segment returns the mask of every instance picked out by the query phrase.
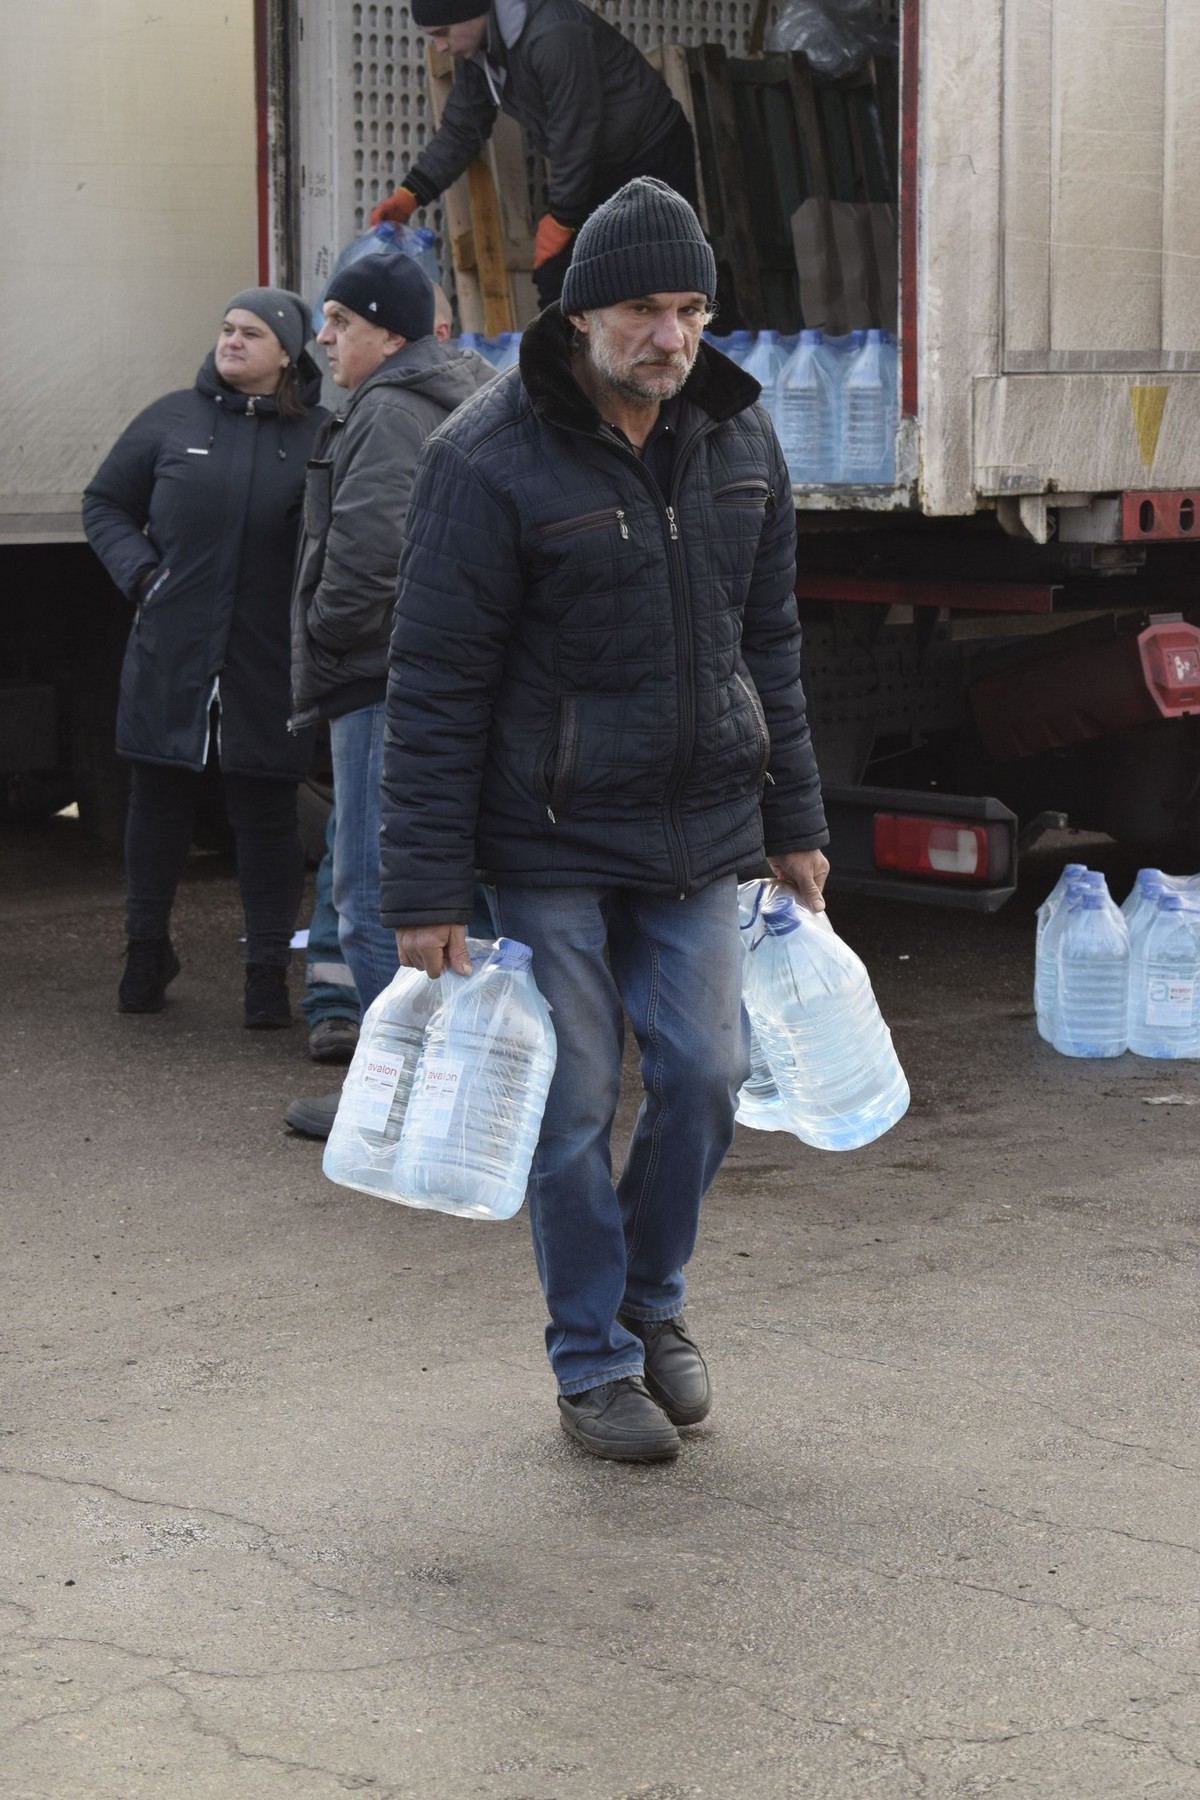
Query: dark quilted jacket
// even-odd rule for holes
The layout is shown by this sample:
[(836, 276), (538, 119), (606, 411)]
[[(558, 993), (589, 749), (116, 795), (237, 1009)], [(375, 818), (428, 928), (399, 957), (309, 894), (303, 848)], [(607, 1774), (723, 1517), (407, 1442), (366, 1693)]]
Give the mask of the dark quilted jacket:
[(467, 919), (474, 871), (506, 885), (624, 884), (683, 896), (754, 862), (770, 853), (815, 847), (828, 841), (800, 679), (800, 633), (794, 597), (795, 524), (787, 472), (756, 382), (704, 345), (685, 392), (671, 492), (664, 497), (637, 456), (599, 416), (570, 373), (568, 325), (555, 305), (524, 334), (520, 366), (470, 401), (426, 443), (413, 487), (392, 640), (383, 800), (382, 919), (393, 926)]

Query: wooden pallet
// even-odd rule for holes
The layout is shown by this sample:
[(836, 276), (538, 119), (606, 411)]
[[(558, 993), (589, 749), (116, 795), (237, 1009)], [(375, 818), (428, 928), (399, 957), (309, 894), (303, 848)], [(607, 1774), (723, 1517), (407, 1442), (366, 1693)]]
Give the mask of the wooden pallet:
[[(450, 253), (461, 329), (491, 334), (523, 327), (537, 314), (538, 304), (532, 277), (534, 225), (528, 194), (530, 184), (521, 129), (512, 118), (500, 113), (485, 151), (442, 196), (444, 238)], [(430, 46), (427, 53), (427, 70), (434, 124), (439, 126), (453, 80), (453, 57)]]

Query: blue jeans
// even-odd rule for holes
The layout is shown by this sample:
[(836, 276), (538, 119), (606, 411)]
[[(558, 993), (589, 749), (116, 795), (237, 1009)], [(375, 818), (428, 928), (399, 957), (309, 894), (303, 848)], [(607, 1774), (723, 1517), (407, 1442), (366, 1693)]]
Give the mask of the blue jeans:
[(363, 1012), (390, 982), (399, 967), (395, 935), (380, 922), (380, 795), (385, 707), (382, 701), (331, 720), (330, 731), (337, 820), (333, 856), (333, 902), (339, 918), (339, 942), (355, 983)]
[(342, 1018), (358, 1023), (360, 1011), (354, 980), (340, 948), (338, 916), (332, 900), (333, 870), (333, 848), (335, 840), (336, 806), (330, 812), (326, 833), (326, 851), (317, 871), (314, 908), (310, 922), (306, 954), (306, 975), (302, 1009), (309, 1028), (328, 1018)]
[[(741, 1004), (741, 963), (735, 881), (731, 876), (683, 900), (606, 887), (493, 889), (489, 893), (497, 930), (532, 946), (534, 979), (552, 1008), (559, 1052), (527, 1193), (537, 1267), (551, 1320), (545, 1342), (561, 1392), (572, 1394), (643, 1370), (643, 1344), (617, 1321), (618, 1310), (643, 1321), (674, 1318), (684, 1307), (684, 1268), (694, 1248), (701, 1202), (733, 1138), (736, 1095), (749, 1070), (749, 1034)], [(639, 1047), (644, 1094), (620, 1178), (614, 1186), (609, 1140), (619, 1095), (625, 1007)]]

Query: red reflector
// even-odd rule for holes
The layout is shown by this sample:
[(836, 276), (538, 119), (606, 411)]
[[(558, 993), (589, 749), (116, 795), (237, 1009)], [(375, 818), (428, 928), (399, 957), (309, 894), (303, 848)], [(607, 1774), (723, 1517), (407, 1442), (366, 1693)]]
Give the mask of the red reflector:
[(987, 832), (984, 827), (942, 819), (878, 813), (874, 815), (873, 828), (874, 861), (878, 868), (951, 879), (986, 879), (988, 862)]

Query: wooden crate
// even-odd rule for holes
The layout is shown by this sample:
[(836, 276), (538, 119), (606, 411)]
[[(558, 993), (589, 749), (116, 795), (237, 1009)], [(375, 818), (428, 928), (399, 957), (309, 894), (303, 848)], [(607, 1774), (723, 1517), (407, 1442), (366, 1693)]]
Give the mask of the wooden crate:
[[(502, 113), (497, 118), (486, 150), (442, 196), (445, 241), (450, 252), (461, 329), (491, 334), (524, 327), (537, 313), (538, 303), (532, 277), (534, 223), (528, 196), (529, 183), (524, 141), (518, 124)], [(435, 125), (440, 124), (453, 79), (453, 57), (430, 46), (427, 55), (427, 73)]]

